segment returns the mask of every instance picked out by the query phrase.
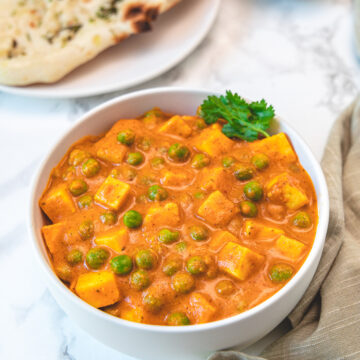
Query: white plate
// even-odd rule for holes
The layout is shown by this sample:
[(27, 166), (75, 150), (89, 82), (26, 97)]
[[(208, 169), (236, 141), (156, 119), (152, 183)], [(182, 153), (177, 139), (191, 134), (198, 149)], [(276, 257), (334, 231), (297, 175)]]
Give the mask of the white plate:
[(157, 76), (165, 72), (177, 64), (193, 51), (205, 37), (214, 21), (220, 4), (220, 0), (184, 0), (168, 12), (160, 16), (153, 26), (153, 31), (131, 37), (104, 52), (94, 59), (78, 68), (57, 83), (46, 85), (34, 85), (23, 87), (13, 87), (0, 85), (0, 91), (27, 96), (51, 98), (70, 98), (90, 96), (111, 92), (139, 84)]

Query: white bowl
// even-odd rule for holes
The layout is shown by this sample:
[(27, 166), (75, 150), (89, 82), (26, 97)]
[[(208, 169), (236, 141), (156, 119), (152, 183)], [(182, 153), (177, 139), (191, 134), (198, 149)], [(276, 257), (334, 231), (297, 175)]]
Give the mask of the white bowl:
[(278, 122), (277, 131), (283, 131), (288, 134), (303, 166), (312, 178), (316, 191), (318, 202), (319, 221), (314, 244), (304, 264), (295, 276), (279, 291), (266, 301), (243, 313), (229, 318), (209, 323), (182, 327), (172, 327), (141, 324), (127, 321), (110, 315), (89, 305), (74, 294), (57, 278), (52, 269), (41, 234), (41, 228), (44, 223), (44, 217), (38, 205), (38, 201), (45, 187), (52, 169), (61, 159), (69, 147), (77, 140), (86, 135), (104, 133), (118, 120), (122, 118), (136, 117), (153, 107), (157, 106), (169, 112), (183, 114), (194, 114), (197, 108), (210, 93), (208, 91), (176, 88), (156, 88), (133, 93), (116, 98), (96, 108), (85, 115), (59, 140), (42, 163), (33, 183), (29, 219), (29, 231), (34, 247), (36, 256), (40, 264), (50, 291), (58, 303), (77, 324), (91, 335), (105, 344), (126, 354), (143, 359), (160, 360), (204, 359), (211, 352), (236, 345), (247, 346), (264, 336), (280, 323), (290, 312), (302, 297), (316, 270), (321, 256), (327, 230), (329, 211), (328, 190), (321, 168), (306, 144), (294, 130), (284, 121)]

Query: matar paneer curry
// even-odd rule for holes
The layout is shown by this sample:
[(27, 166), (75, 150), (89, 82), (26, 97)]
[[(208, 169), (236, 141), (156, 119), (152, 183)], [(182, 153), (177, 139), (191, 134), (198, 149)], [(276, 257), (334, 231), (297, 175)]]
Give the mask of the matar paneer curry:
[(318, 217), (316, 196), (311, 179), (302, 166), (286, 134), (282, 133), (251, 142), (230, 139), (222, 133), (223, 121), (208, 126), (200, 116), (169, 115), (156, 108), (137, 119), (120, 119), (105, 135), (85, 137), (73, 145), (51, 174), (48, 184), (40, 200), (40, 205), (50, 222), (41, 229), (56, 274), (72, 291), (89, 304), (122, 319), (149, 324), (168, 325), (184, 325), (204, 323), (230, 317), (253, 307), (267, 299), (283, 287), (300, 268), (310, 251), (315, 237)]

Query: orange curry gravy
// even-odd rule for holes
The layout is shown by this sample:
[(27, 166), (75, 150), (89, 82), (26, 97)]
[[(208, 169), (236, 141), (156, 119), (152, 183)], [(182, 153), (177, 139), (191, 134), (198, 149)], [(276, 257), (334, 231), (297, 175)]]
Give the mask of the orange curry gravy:
[[(148, 324), (173, 325), (204, 323), (229, 317), (256, 306), (277, 292), (301, 267), (313, 244), (318, 219), (316, 196), (311, 179), (301, 165), (286, 135), (280, 134), (251, 143), (230, 139), (223, 135), (219, 124), (209, 126), (198, 116), (171, 116), (155, 108), (138, 119), (121, 119), (104, 136), (83, 138), (71, 147), (65, 156), (52, 172), (46, 189), (40, 200), (40, 206), (50, 221), (42, 231), (55, 272), (70, 289), (88, 303), (118, 317)], [(135, 209), (141, 216), (142, 224), (136, 228), (128, 228), (124, 222), (124, 213)], [(120, 275), (111, 264), (112, 259), (121, 255), (129, 255), (130, 263)], [(139, 151), (144, 159), (139, 165), (128, 165), (128, 155)], [(161, 185), (162, 196), (150, 199), (148, 192), (151, 185)], [(174, 235), (168, 243), (160, 242), (159, 231), (168, 229)], [(136, 257), (140, 250), (147, 250), (151, 261), (137, 262)], [(124, 132), (132, 137), (127, 145), (118, 140), (118, 134)], [(101, 255), (86, 256), (91, 248), (102, 249)], [(258, 187), (244, 194), (244, 187), (251, 182)], [(145, 277), (147, 281), (140, 283), (134, 274), (141, 266), (140, 281)], [(169, 155), (169, 149), (175, 143), (180, 150)], [(105, 220), (104, 213), (110, 213), (112, 223)], [(171, 260), (176, 266), (168, 271)], [(181, 146), (186, 146), (189, 152), (188, 156)], [(200, 234), (192, 233), (195, 225)]]

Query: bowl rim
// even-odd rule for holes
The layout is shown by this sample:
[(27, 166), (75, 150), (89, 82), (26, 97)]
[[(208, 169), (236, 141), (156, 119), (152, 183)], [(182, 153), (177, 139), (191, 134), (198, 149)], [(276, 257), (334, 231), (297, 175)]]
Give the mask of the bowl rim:
[(321, 205), (318, 200), (319, 219), (314, 242), (310, 252), (299, 270), (292, 279), (273, 295), (254, 307), (242, 313), (208, 323), (183, 326), (169, 326), (138, 323), (119, 318), (109, 314), (88, 304), (71, 291), (55, 274), (52, 268), (48, 265), (38, 240), (39, 232), (35, 227), (34, 218), (35, 208), (38, 204), (38, 199), (35, 191), (50, 157), (58, 146), (74, 131), (91, 117), (105, 109), (115, 104), (149, 95), (176, 93), (183, 93), (201, 95), (220, 95), (222, 92), (198, 88), (180, 87), (158, 87), (137, 91), (118, 96), (95, 107), (81, 116), (82, 117), (68, 128), (46, 154), (40, 163), (31, 182), (31, 192), (28, 211), (27, 231), (31, 239), (33, 251), (47, 278), (62, 294), (66, 298), (77, 306), (99, 318), (122, 326), (147, 332), (164, 333), (192, 333), (215, 329), (248, 319), (264, 311), (285, 296), (293, 288), (297, 286), (300, 280), (311, 267), (320, 251), (320, 257), (325, 241), (329, 218), (329, 198), (327, 185), (320, 165), (307, 144), (291, 125), (280, 117), (275, 116), (279, 123), (284, 123), (303, 149), (304, 155), (310, 162), (318, 182), (322, 197)]

